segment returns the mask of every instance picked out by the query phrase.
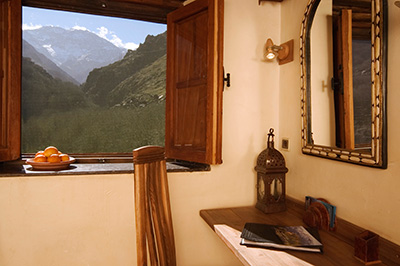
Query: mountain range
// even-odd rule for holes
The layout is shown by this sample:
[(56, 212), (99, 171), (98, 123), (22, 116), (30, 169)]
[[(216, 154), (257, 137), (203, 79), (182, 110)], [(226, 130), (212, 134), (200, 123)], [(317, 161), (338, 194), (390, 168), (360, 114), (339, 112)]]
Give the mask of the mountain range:
[(73, 84), (79, 85), (79, 82), (77, 81), (67, 73), (59, 67), (51, 60), (44, 55), (40, 53), (30, 44), (27, 41), (23, 40), (23, 46), (22, 44), (23, 50), (23, 57), (32, 59), (31, 60), (31, 61), (40, 66), (48, 72), (52, 77), (57, 78), (63, 81), (68, 82), (75, 83)]
[[(73, 78), (77, 82), (81, 84), (85, 82), (89, 72), (95, 68), (99, 68), (110, 64), (123, 58), (127, 50), (116, 46), (107, 40), (100, 37), (94, 33), (86, 30), (68, 29), (52, 26), (46, 26), (36, 29), (23, 31), (24, 47), (25, 45), (24, 53), (33, 50), (25, 42), (32, 46), (38, 54), (44, 55), (48, 59), (56, 64), (56, 66)], [(31, 58), (32, 54), (28, 55), (22, 54), (26, 57), (30, 57), (33, 61), (46, 69), (49, 73), (53, 71), (60, 72), (59, 70), (55, 70), (54, 66), (50, 66), (48, 63), (44, 63), (45, 59)]]
[(22, 72), (23, 82), (22, 87), (24, 112), (25, 116), (39, 115), (49, 108), (56, 110), (58, 105), (64, 110), (76, 110), (76, 108), (87, 108), (98, 107), (107, 109), (117, 107), (129, 108), (134, 107), (142, 107), (152, 104), (161, 104), (165, 101), (166, 71), (166, 32), (156, 36), (148, 35), (143, 43), (134, 51), (128, 50), (123, 58), (105, 66), (96, 68), (90, 71), (85, 82), (81, 84), (49, 58), (38, 51), (25, 40), (23, 47), (24, 56), (22, 64)]

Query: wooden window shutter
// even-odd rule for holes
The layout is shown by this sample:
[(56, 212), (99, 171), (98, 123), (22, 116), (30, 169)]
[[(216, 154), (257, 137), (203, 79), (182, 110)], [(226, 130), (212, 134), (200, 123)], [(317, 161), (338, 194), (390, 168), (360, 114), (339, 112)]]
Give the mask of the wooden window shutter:
[(197, 0), (169, 14), (167, 18), (167, 76), (166, 109), (166, 156), (169, 158), (211, 164), (222, 164), (221, 152), (222, 126), (223, 54), (223, 0)]
[(22, 44), (21, 39), (21, 16), (22, 12), (21, 5), (21, 0), (0, 0), (0, 64), (0, 122), (1, 126), (0, 139), (0, 161), (6, 161), (15, 160), (20, 157), (20, 116), (21, 80), (21, 48)]
[(352, 9), (342, 9), (338, 17), (334, 22), (334, 42), (335, 58), (337, 58), (334, 63), (334, 79), (336, 80), (334, 96), (335, 98), (335, 112), (336, 134), (336, 144), (338, 147), (352, 150), (355, 149), (354, 114), (353, 89), (353, 74), (352, 51)]

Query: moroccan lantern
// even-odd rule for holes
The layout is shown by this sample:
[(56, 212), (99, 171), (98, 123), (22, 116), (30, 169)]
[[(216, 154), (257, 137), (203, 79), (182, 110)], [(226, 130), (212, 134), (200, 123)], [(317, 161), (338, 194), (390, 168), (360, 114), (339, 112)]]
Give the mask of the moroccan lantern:
[(289, 171), (285, 166), (285, 160), (282, 154), (274, 148), (274, 129), (271, 128), (268, 135), (267, 148), (260, 153), (257, 159), (257, 164), (255, 168), (257, 175), (257, 200), (256, 207), (265, 213), (271, 213), (286, 211), (285, 192), (285, 174)]

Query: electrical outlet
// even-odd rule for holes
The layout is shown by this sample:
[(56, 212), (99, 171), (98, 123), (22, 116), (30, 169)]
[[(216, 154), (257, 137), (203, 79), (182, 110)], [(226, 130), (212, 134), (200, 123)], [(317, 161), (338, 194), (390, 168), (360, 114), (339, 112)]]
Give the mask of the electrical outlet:
[(281, 148), (284, 150), (289, 150), (289, 139), (287, 138), (282, 138), (282, 143)]

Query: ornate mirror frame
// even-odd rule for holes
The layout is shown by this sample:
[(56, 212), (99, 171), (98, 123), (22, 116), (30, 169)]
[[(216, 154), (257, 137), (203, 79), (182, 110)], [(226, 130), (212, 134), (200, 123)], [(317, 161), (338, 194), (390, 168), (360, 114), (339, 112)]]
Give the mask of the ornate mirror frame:
[(314, 144), (312, 139), (311, 124), (311, 87), (310, 34), (312, 23), (318, 6), (321, 0), (309, 0), (302, 20), (300, 42), (301, 82), (301, 107), (302, 129), (301, 133), (302, 141), (302, 150), (303, 154), (311, 155), (334, 160), (366, 166), (387, 169), (387, 131), (386, 100), (387, 90), (386, 86), (387, 74), (386, 70), (387, 66), (387, 0), (371, 0), (372, 7), (371, 36), (372, 51), (371, 52), (371, 101), (372, 105), (371, 126), (372, 131), (370, 151), (361, 151), (345, 149)]

